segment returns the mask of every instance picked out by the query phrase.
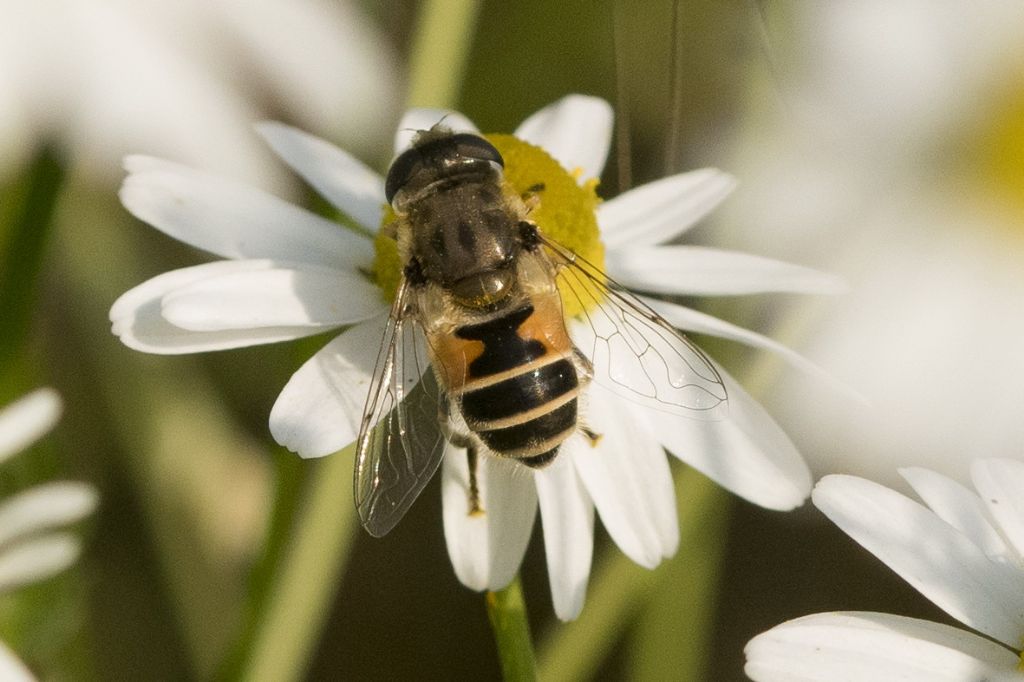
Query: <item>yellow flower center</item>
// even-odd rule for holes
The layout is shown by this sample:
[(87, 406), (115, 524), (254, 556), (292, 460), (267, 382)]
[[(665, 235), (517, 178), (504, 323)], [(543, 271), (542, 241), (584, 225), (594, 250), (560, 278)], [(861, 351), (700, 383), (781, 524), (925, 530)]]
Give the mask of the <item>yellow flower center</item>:
[[(529, 217), (546, 237), (571, 250), (603, 272), (604, 250), (600, 238), (595, 209), (600, 201), (596, 193), (598, 179), (587, 180), (581, 185), (577, 180), (578, 175), (571, 174), (543, 149), (506, 134), (489, 134), (484, 136), (501, 154), (505, 163), (504, 177), (507, 191), (527, 199), (532, 208)], [(401, 261), (392, 230), (386, 228), (397, 218), (389, 206), (375, 241), (374, 277), (388, 301), (393, 300), (401, 275)], [(582, 313), (584, 309), (578, 297), (571, 294), (563, 277), (558, 277), (565, 315), (572, 317)]]
[(975, 140), (977, 152), (974, 157), (980, 168), (980, 177), (986, 190), (993, 196), (1018, 213), (1024, 209), (1024, 72), (1008, 79), (1003, 91), (990, 104), (990, 110), (983, 120), (979, 137)]

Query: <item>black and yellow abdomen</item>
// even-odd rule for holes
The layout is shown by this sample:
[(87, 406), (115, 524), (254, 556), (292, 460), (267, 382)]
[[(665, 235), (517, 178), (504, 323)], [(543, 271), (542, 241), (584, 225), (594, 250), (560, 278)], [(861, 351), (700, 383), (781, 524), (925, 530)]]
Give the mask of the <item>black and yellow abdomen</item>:
[(566, 331), (556, 295), (539, 297), (507, 310), (483, 322), (458, 326), (453, 336), (434, 344), (435, 364), (440, 363), (446, 388), (458, 407), (468, 427), (496, 455), (512, 458), (532, 467), (544, 466), (554, 458), (560, 445), (576, 429), (579, 380), (572, 358), (573, 347)]

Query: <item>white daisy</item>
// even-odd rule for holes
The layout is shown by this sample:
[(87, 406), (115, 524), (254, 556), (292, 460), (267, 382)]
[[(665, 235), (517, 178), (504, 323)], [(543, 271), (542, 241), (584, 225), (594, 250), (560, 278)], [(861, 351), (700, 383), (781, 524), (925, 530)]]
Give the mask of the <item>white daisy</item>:
[(263, 151), (244, 126), (269, 105), (314, 129), (346, 134), (363, 140), (383, 112), (394, 112), (399, 80), (394, 55), (354, 3), (316, 0), (262, 0), (242, 6), (232, 0), (94, 0), (71, 2), (0, 0), (0, 111), (0, 176), (43, 143), (62, 143), (74, 163), (113, 178), (127, 150), (168, 153), (258, 179), (272, 178)]
[[(227, 259), (162, 274), (125, 293), (111, 308), (113, 331), (127, 346), (147, 352), (173, 354), (225, 349), (297, 338), (349, 326), (293, 374), (270, 414), (270, 429), (277, 441), (307, 458), (336, 452), (356, 438), (387, 311), (385, 297), (367, 274), (377, 269), (377, 282), (385, 276), (373, 244), (385, 207), (383, 177), (338, 148), (286, 126), (268, 122), (257, 129), (279, 155), (346, 216), (350, 230), (252, 188), (155, 158), (129, 157), (121, 200), (134, 215), (176, 238)], [(587, 422), (601, 425), (603, 436), (596, 450), (568, 440), (554, 465), (537, 473), (494, 458), (483, 458), (478, 475), (484, 515), (467, 516), (468, 471), (465, 457), (445, 457), (442, 468), (445, 530), (450, 554), (460, 581), (475, 589), (499, 589), (512, 580), (524, 553), (538, 504), (541, 510), (556, 611), (561, 618), (573, 618), (581, 608), (591, 560), (595, 508), (615, 542), (635, 561), (650, 568), (675, 551), (678, 536), (671, 476), (663, 447), (745, 499), (773, 509), (790, 509), (803, 502), (810, 488), (809, 472), (790, 441), (763, 409), (723, 372), (729, 393), (730, 418), (715, 423), (668, 417), (627, 404), (595, 385), (588, 388)], [(731, 176), (706, 169), (670, 177), (638, 188), (597, 206), (596, 217), (611, 276), (635, 289), (670, 294), (732, 294), (771, 291), (831, 292), (839, 288), (834, 278), (801, 267), (716, 249), (669, 245), (722, 200), (735, 185)], [(529, 117), (515, 132), (515, 137), (545, 150), (585, 185), (603, 169), (610, 142), (612, 111), (602, 99), (571, 95)], [(678, 305), (644, 299), (681, 329), (721, 336), (778, 352), (799, 365), (806, 362), (770, 339)], [(475, 131), (473, 123), (457, 112), (413, 109), (400, 123), (396, 151), (408, 145), (413, 130), (428, 128), (442, 118), (453, 129)], [(514, 163), (506, 157), (506, 174), (514, 173)]]
[(970, 461), (993, 452), (1014, 452), (1024, 440), (1024, 424), (1017, 407), (1024, 402), (1024, 360), (1017, 341), (1024, 332), (1024, 241), (1021, 227), (1024, 157), (1024, 3), (988, 0), (969, 3), (860, 1), (765, 3), (770, 60), (760, 61), (762, 82), (748, 88), (749, 117), (739, 126), (732, 166), (743, 179), (743, 194), (725, 208), (730, 238), (762, 253), (839, 272), (851, 286), (851, 294), (816, 318), (799, 349), (869, 399), (870, 411), (828, 395), (807, 399), (813, 388), (792, 372), (773, 387), (771, 401), (805, 451), (816, 476), (840, 471), (895, 485), (896, 466), (924, 466), (964, 479)]
[[(60, 529), (87, 517), (97, 505), (97, 494), (92, 486), (79, 482), (59, 481), (39, 485), (15, 495), (0, 503), (0, 593), (51, 577), (71, 565), (81, 553), (81, 543), (75, 535)], [(27, 447), (51, 429), (59, 417), (61, 408), (60, 399), (52, 389), (39, 389), (0, 411), (0, 464)], [(32, 675), (7, 647), (0, 641), (0, 680), (32, 680)]]
[(925, 502), (927, 507), (883, 486), (854, 476), (827, 476), (814, 488), (813, 501), (838, 526), (948, 614), (982, 635), (941, 624), (881, 613), (822, 613), (786, 622), (753, 639), (746, 648), (748, 676), (760, 682), (778, 680), (900, 680), (925, 682), (1021, 679), (1021, 649), (1024, 642), (1024, 506), (1021, 501), (1024, 488), (1024, 462), (1007, 459), (981, 459), (972, 463), (971, 476), (975, 492), (940, 474), (921, 468), (900, 469), (901, 475)]

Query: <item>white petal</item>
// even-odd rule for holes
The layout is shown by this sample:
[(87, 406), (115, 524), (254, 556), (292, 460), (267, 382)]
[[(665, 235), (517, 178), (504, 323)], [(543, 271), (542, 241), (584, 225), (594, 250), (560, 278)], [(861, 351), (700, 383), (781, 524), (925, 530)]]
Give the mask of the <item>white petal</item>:
[(320, 333), (322, 328), (308, 326), (243, 329), (209, 332), (190, 331), (176, 326), (167, 321), (162, 314), (162, 302), (165, 296), (178, 289), (211, 277), (254, 270), (262, 270), (272, 267), (272, 262), (263, 260), (219, 261), (168, 272), (146, 281), (125, 293), (115, 301), (109, 313), (113, 332), (128, 347), (144, 352), (162, 354), (184, 354), (245, 347), (294, 339)]
[(386, 306), (379, 289), (360, 275), (340, 270), (315, 266), (268, 262), (265, 269), (234, 270), (195, 281), (170, 291), (162, 300), (161, 311), (164, 318), (173, 325), (192, 331), (205, 332), (273, 327), (309, 326), (323, 328), (336, 327), (364, 320), (382, 311)]
[(990, 522), (984, 505), (978, 496), (959, 483), (933, 471), (923, 468), (912, 467), (899, 469), (900, 475), (907, 481), (926, 504), (942, 519), (959, 530), (970, 539), (990, 557), (1008, 557), (1008, 547)]
[(574, 468), (572, 449), (590, 447), (577, 439), (571, 439), (562, 446), (562, 451), (551, 465), (534, 473), (541, 514), (548, 574), (555, 613), (563, 621), (573, 620), (579, 615), (584, 603), (592, 560), (594, 521), (594, 506)]
[[(601, 436), (595, 447), (586, 440), (582, 446), (568, 447), (565, 453), (570, 456), (609, 534), (623, 552), (635, 562), (647, 568), (653, 568), (664, 558), (673, 555), (678, 546), (678, 527), (672, 476), (665, 456), (655, 437), (645, 410), (629, 404), (598, 384), (591, 384), (587, 389), (587, 402), (582, 414), (583, 422)], [(583, 435), (573, 437), (583, 440)]]
[(612, 135), (613, 111), (609, 103), (597, 97), (574, 94), (567, 96), (536, 112), (522, 122), (515, 132), (516, 137), (542, 148), (571, 172), (581, 170), (580, 180), (600, 177), (608, 155)]
[(886, 564), (926, 597), (961, 622), (1012, 647), (1018, 647), (1024, 628), (1024, 594), (1020, 589), (1024, 574), (1019, 568), (991, 560), (968, 538), (921, 505), (890, 489), (857, 477), (830, 475), (820, 481), (813, 492), (813, 503), (845, 532)]
[(810, 492), (812, 481), (807, 465), (788, 437), (758, 402), (754, 399), (726, 372), (716, 364), (728, 393), (728, 417), (714, 421), (693, 419), (652, 411), (651, 416), (658, 439), (674, 455), (732, 492), (749, 501), (769, 509), (790, 510), (802, 504)]
[(0, 463), (25, 449), (53, 428), (59, 419), (62, 409), (61, 397), (52, 388), (41, 388), (30, 393), (0, 410)]
[(149, 157), (131, 156), (125, 159), (125, 168), (129, 173), (120, 191), (121, 201), (132, 214), (174, 238), (222, 257), (234, 259), (267, 258), (355, 270), (373, 261), (373, 249), (370, 240), (336, 223), (323, 218), (255, 188), (178, 164)]
[(271, 411), (269, 424), (271, 433), (277, 442), (304, 457), (318, 457), (333, 453), (351, 443), (357, 438), (364, 406), (370, 388), (371, 378), (383, 336), (385, 317), (381, 316), (351, 327), (322, 348), (295, 372), (280, 394)]
[(537, 506), (536, 494), (531, 472), (520, 465), (490, 456), (481, 456), (478, 461), (477, 476), (480, 504), (484, 513), (471, 514), (469, 504), (469, 478), (467, 458), (464, 449), (449, 447), (445, 454), (442, 469), (442, 493), (444, 532), (449, 555), (457, 578), (466, 586), (476, 590), (496, 590), (506, 587), (515, 576), (529, 542)]
[(9, 682), (35, 682), (36, 679), (29, 670), (1, 640), (0, 643), (0, 679)]
[(1010, 459), (993, 458), (977, 460), (972, 463), (971, 470), (972, 479), (980, 497), (1005, 538), (1015, 549), (1017, 557), (1024, 557), (1024, 502), (1021, 498), (1024, 490), (1024, 462)]
[(618, 282), (635, 290), (660, 293), (697, 296), (712, 295), (735, 295), (771, 292), (792, 292), (814, 294), (834, 294), (843, 292), (846, 288), (841, 279), (833, 275), (808, 268), (754, 255), (705, 247), (669, 245), (665, 246), (629, 246), (609, 251), (606, 256), (607, 273)]
[(44, 580), (58, 573), (74, 563), (80, 553), (81, 546), (79, 540), (69, 533), (53, 533), (21, 542), (12, 547), (0, 552), (0, 594), (23, 585)]
[(827, 384), (834, 390), (861, 404), (866, 404), (866, 399), (848, 386), (843, 384), (823, 369), (798, 353), (773, 339), (730, 323), (710, 315), (672, 303), (644, 296), (638, 297), (663, 317), (673, 326), (684, 331), (704, 334), (735, 341), (754, 347), (774, 352), (794, 367), (803, 371)]
[(439, 124), (456, 132), (479, 133), (478, 129), (473, 122), (462, 114), (453, 110), (432, 108), (414, 108), (406, 111), (399, 124), (394, 141), (394, 152), (396, 156), (406, 149), (411, 146), (413, 136), (420, 131), (428, 130)]
[(95, 509), (98, 499), (97, 491), (90, 485), (78, 482), (58, 481), (39, 485), (10, 497), (0, 505), (0, 547), (10, 543), (21, 537), (44, 530), (56, 528), (60, 526), (75, 523), (88, 515)]
[(323, 196), (336, 207), (370, 231), (376, 231), (380, 224), (386, 202), (384, 194), (384, 178), (351, 155), (326, 141), (290, 126), (275, 122), (264, 122), (256, 126), (257, 130), (279, 156)]
[(745, 648), (747, 660), (745, 672), (755, 682), (878, 682), (888, 680), (907, 682), (964, 682), (971, 680), (1007, 681), (1020, 678), (1016, 671), (1017, 657), (1006, 649), (977, 635), (948, 626), (910, 618), (878, 613), (839, 613), (814, 614), (786, 622), (752, 639)]
[(713, 168), (706, 168), (664, 178), (630, 190), (598, 206), (597, 217), (602, 239), (609, 251), (628, 246), (652, 245), (666, 242), (682, 234), (714, 209), (735, 188), (736, 182), (732, 176)]

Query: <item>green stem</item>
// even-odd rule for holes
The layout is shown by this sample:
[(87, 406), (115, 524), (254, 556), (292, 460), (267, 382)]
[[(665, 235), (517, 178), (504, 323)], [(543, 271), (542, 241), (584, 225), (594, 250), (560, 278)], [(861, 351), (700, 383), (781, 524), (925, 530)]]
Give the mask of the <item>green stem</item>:
[(488, 614), (498, 649), (504, 680), (511, 682), (520, 682), (537, 680), (536, 663), (527, 615), (526, 606), (518, 576), (509, 586), (496, 592), (487, 592), (486, 599)]
[(37, 277), (41, 266), (57, 200), (64, 182), (65, 172), (58, 156), (52, 148), (44, 146), (36, 155), (19, 185), (9, 191), (3, 203), (10, 207), (10, 213), (6, 217), (6, 239), (0, 252), (0, 307), (3, 323), (0, 327), (0, 368), (7, 368), (27, 335), (34, 308)]
[(456, 106), (470, 52), (471, 40), (480, 6), (479, 0), (427, 0), (422, 5), (410, 54), (410, 89), (407, 102), (407, 106), (448, 108)]
[(308, 466), (315, 467), (310, 486), (290, 528), (290, 540), (273, 573), (273, 579), (265, 593), (259, 597), (261, 617), (250, 628), (246, 655), (236, 674), (227, 675), (229, 679), (286, 681), (303, 679), (339, 583), (339, 576), (358, 525), (351, 496), (343, 493), (351, 488), (353, 448), (349, 448)]

